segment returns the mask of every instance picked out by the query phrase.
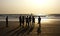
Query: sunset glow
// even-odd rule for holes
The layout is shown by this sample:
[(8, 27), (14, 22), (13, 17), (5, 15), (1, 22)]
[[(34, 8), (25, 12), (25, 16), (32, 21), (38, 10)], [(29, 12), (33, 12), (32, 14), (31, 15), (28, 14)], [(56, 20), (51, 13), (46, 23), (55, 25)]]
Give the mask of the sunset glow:
[(0, 7), (1, 7), (0, 10), (0, 14), (32, 14), (30, 13), (37, 14), (53, 14), (51, 13), (56, 14), (60, 13), (59, 10), (60, 12), (59, 8), (60, 10), (59, 5), (59, 4), (58, 0), (3, 0), (5, 1), (1, 0), (0, 4), (1, 2)]
[[(54, 19), (41, 19), (41, 23), (52, 23), (50, 22)], [(38, 23), (38, 19), (34, 19), (36, 20), (34, 21)]]

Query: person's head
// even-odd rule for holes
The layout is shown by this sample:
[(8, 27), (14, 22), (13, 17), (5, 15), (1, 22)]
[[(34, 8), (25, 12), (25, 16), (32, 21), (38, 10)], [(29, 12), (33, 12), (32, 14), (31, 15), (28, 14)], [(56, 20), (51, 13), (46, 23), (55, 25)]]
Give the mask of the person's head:
[(21, 17), (20, 15), (19, 17)]
[(39, 17), (40, 19), (40, 16)]
[(29, 17), (27, 16), (26, 16), (27, 18)]
[(18, 17), (21, 18), (21, 16)]
[(25, 17), (23, 16), (22, 16), (23, 18)]
[(33, 18), (35, 17), (33, 16), (32, 16)]
[(7, 16), (6, 16), (7, 18), (9, 17)]

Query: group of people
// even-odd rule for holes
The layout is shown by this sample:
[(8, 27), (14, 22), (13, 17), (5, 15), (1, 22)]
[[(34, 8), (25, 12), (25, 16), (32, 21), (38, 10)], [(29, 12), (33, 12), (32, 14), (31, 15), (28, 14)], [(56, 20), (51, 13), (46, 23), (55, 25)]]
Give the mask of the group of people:
[[(26, 26), (30, 27), (31, 24), (31, 22), (33, 27), (35, 22), (35, 17), (33, 16), (19, 16), (19, 24), (20, 22), (19, 26), (23, 26), (24, 27), (26, 21)], [(39, 25), (37, 29), (37, 34), (39, 35), (40, 32), (41, 34), (41, 18), (42, 17), (38, 16), (38, 23)], [(6, 27), (8, 27), (8, 15), (6, 18)]]
[[(35, 22), (35, 17), (33, 16), (19, 16), (19, 22), (21, 27), (23, 25), (24, 27), (24, 22), (26, 22), (26, 26), (28, 26), (32, 23), (33, 26)], [(38, 23), (40, 27), (42, 25), (40, 24), (41, 22), (41, 17), (39, 15), (38, 18)], [(8, 15), (6, 18), (6, 27), (8, 27)]]
[(32, 16), (25, 16), (27, 17), (23, 16), (19, 16), (20, 27), (23, 23), (23, 26), (25, 21), (26, 21), (26, 26), (30, 26), (28, 25), (30, 24), (32, 23), (30, 22), (35, 23), (35, 17), (34, 16), (30, 17)]
[[(23, 24), (23, 27), (25, 23), (23, 22), (26, 22), (26, 26), (30, 27), (31, 23), (33, 27), (35, 23), (35, 16), (19, 16), (19, 22), (21, 27)], [(38, 36), (41, 32), (41, 18), (42, 17), (38, 16), (38, 25), (39, 25), (37, 29), (37, 34)]]
[[(26, 26), (28, 26), (32, 23), (33, 26), (35, 22), (35, 17), (33, 16), (19, 16), (20, 27), (23, 23), (23, 27), (24, 25), (25, 20), (26, 22)], [(41, 22), (41, 17), (39, 15), (38, 17), (38, 21), (39, 27)]]

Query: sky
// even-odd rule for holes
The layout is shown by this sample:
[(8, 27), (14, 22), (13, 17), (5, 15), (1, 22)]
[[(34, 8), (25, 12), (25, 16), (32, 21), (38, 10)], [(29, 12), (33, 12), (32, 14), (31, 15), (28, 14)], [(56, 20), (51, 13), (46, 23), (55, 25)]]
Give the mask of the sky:
[(0, 0), (0, 14), (32, 14), (30, 13), (37, 14), (60, 14), (60, 0)]

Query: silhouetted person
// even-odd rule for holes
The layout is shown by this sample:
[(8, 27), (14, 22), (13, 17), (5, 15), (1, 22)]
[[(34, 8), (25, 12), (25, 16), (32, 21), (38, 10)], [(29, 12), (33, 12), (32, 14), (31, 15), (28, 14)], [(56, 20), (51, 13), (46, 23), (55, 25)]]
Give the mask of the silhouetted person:
[(32, 18), (32, 23), (35, 23), (35, 19), (33, 15)]
[(34, 26), (35, 20), (34, 16), (32, 16), (32, 26)]
[(8, 15), (6, 18), (6, 27), (8, 27)]
[(31, 22), (31, 16), (29, 16), (29, 22)]
[(31, 16), (29, 16), (29, 23), (31, 26)]
[(40, 27), (41, 25), (41, 17), (39, 15), (38, 19), (38, 23)]
[(24, 27), (24, 16), (22, 16), (22, 23)]
[(38, 33), (41, 33), (41, 17), (39, 15), (38, 19), (38, 23), (39, 25), (38, 29)]
[(21, 27), (21, 20), (22, 22), (21, 16), (19, 16), (19, 21)]
[(26, 26), (30, 27), (29, 26), (29, 17), (27, 15), (26, 20)]
[(26, 16), (26, 25), (27, 27), (28, 20), (28, 16)]

